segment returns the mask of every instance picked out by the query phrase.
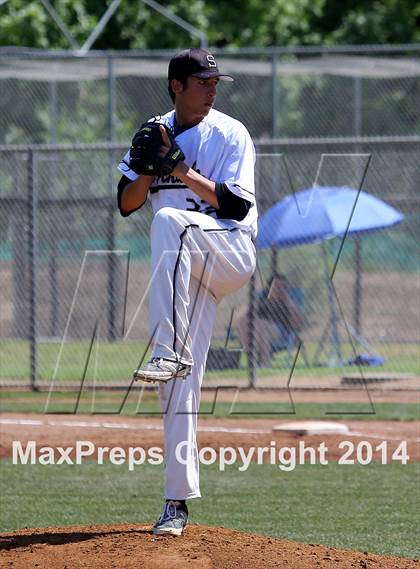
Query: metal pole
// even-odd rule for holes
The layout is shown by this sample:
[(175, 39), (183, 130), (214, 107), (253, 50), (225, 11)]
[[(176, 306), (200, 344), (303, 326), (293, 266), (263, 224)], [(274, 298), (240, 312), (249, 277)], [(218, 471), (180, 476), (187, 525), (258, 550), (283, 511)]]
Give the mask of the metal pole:
[(88, 38), (80, 49), (78, 53), (80, 55), (85, 55), (89, 51), (96, 40), (102, 32), (110, 19), (119, 6), (121, 0), (113, 0), (109, 7), (108, 7), (91, 33)]
[(353, 133), (355, 137), (360, 137), (362, 133), (362, 77), (355, 76), (353, 83), (354, 102), (353, 119)]
[(72, 48), (76, 50), (80, 48), (70, 31), (57, 12), (51, 4), (49, 0), (40, 0), (44, 6), (46, 10), (57, 25), (72, 47)]
[(249, 288), (249, 299), (248, 322), (248, 344), (249, 348), (248, 352), (249, 374), (249, 387), (254, 388), (256, 384), (256, 367), (257, 369), (255, 338), (255, 312), (256, 296), (255, 292), (256, 288), (255, 283), (256, 279), (255, 272), (250, 279)]
[(278, 55), (274, 54), (271, 61), (272, 75), (272, 138), (274, 139), (278, 138), (279, 134), (279, 126), (278, 122), (279, 116), (279, 84), (277, 75), (278, 65)]
[[(154, 0), (142, 0), (142, 2), (150, 7), (183, 29), (189, 32), (191, 36), (199, 38), (201, 48), (208, 48), (208, 39), (206, 34), (197, 28), (193, 26), (167, 8), (163, 6)], [(78, 51), (78, 55), (82, 56), (87, 54), (96, 40), (98, 36), (102, 33), (112, 16), (118, 8), (121, 0), (113, 0), (84, 44)], [(42, 1), (54, 19), (56, 19), (46, 4), (50, 1), (48, 0), (42, 0)], [(60, 27), (65, 24), (56, 20), (57, 23)], [(67, 34), (66, 35), (71, 42), (73, 38), (69, 38)], [(61, 30), (65, 33), (64, 29)]]
[[(279, 134), (279, 83), (277, 75), (278, 65), (278, 56), (274, 54), (271, 61), (272, 65), (272, 135), (273, 139), (278, 138)], [(273, 277), (277, 270), (277, 265), (278, 251), (276, 247), (273, 247), (271, 254), (271, 276)], [(274, 179), (280, 179), (279, 165), (280, 165), (277, 159), (275, 165), (276, 174), (279, 176)]]
[[(26, 324), (28, 321), (28, 306), (26, 302), (26, 290), (28, 273), (27, 269), (28, 265), (27, 261), (29, 241), (28, 239), (23, 247), (22, 244), (22, 229), (18, 209), (20, 205), (12, 208), (12, 256), (13, 260), (12, 269), (13, 297), (13, 308), (14, 334), (20, 339), (28, 340), (28, 328)], [(24, 206), (28, 210), (28, 203), (25, 199)], [(22, 293), (23, 288), (25, 292), (24, 296)], [(15, 183), (17, 182), (15, 177)]]
[(107, 57), (108, 97), (108, 123), (107, 127), (108, 133), (108, 141), (113, 143), (115, 136), (115, 85), (114, 64), (113, 59), (109, 54)]
[[(111, 199), (114, 194), (113, 174), (114, 168), (113, 152), (109, 150), (109, 194), (111, 197), (108, 212), (107, 235), (108, 263), (107, 262), (108, 284), (108, 337), (109, 341), (115, 341), (117, 338), (116, 315), (117, 297), (117, 269), (118, 257), (114, 254), (116, 235), (115, 218), (116, 200)], [(113, 57), (107, 56), (108, 74), (108, 141), (113, 143), (115, 132), (115, 78), (113, 70)]]
[(271, 250), (271, 278), (273, 278), (277, 273), (277, 267), (278, 251), (277, 247), (274, 246)]
[(108, 211), (108, 225), (107, 229), (108, 257), (107, 269), (108, 275), (108, 340), (112, 342), (117, 339), (116, 319), (117, 293), (117, 269), (116, 265), (118, 261), (117, 255), (115, 253), (115, 226), (114, 211), (115, 207), (112, 201)]
[(50, 327), (50, 336), (54, 338), (58, 336), (59, 307), (59, 285), (57, 261), (58, 253), (56, 236), (54, 235), (52, 240), (49, 263), (50, 282), (51, 300)]
[(329, 271), (328, 263), (327, 245), (325, 241), (322, 244), (322, 249), (324, 264), (326, 282), (327, 286), (328, 302), (330, 310), (330, 317), (328, 337), (331, 336), (332, 355), (329, 362), (326, 363), (330, 367), (337, 365), (342, 365), (343, 361), (341, 353), (341, 341), (338, 328), (338, 320), (333, 288)]
[(362, 241), (360, 236), (356, 236), (355, 241), (355, 250), (354, 254), (355, 264), (355, 271), (354, 294), (354, 320), (353, 324), (355, 331), (358, 336), (362, 336), (361, 327), (361, 317), (362, 295), (362, 272), (363, 268), (362, 263)]
[[(272, 138), (274, 139), (278, 138), (279, 134), (279, 83), (277, 75), (278, 67), (278, 56), (273, 53), (271, 61), (272, 83)], [(271, 276), (273, 277), (277, 271), (277, 265), (278, 251), (276, 247), (273, 247), (271, 251)], [(279, 164), (276, 160), (276, 172), (278, 169)], [(275, 179), (280, 179), (280, 174), (278, 173), (279, 177)]]
[[(355, 249), (354, 253), (355, 271), (353, 297), (353, 323), (356, 334), (361, 335), (361, 308), (362, 286), (362, 270), (361, 247), (361, 240), (360, 236), (356, 236), (355, 241)], [(362, 98), (363, 94), (362, 87), (362, 77), (354, 77), (354, 126), (353, 133), (356, 138), (362, 136)], [(354, 150), (356, 153), (360, 151), (359, 145), (356, 144)]]
[[(49, 333), (51, 337), (56, 337), (58, 333), (59, 305), (59, 287), (57, 259), (58, 251), (57, 247), (58, 243), (58, 237), (55, 230), (55, 225), (53, 225), (53, 233), (50, 237), (49, 268), (49, 277), (51, 296), (50, 329)], [(50, 120), (50, 144), (56, 145), (58, 141), (58, 85), (56, 81), (50, 81), (49, 86)], [(49, 182), (51, 195), (54, 195), (54, 188), (58, 178), (58, 155), (55, 153), (51, 153), (50, 172), (50, 177)]]
[(38, 366), (37, 323), (37, 249), (38, 245), (37, 240), (37, 217), (38, 213), (37, 200), (37, 185), (35, 179), (34, 154), (33, 150), (29, 149), (28, 154), (27, 173), (28, 195), (28, 240), (29, 282), (29, 331), (30, 353), (30, 383), (32, 391), (38, 390), (36, 385)]
[(208, 39), (206, 34), (197, 28), (193, 26), (175, 14), (169, 9), (166, 8), (154, 0), (142, 0), (145, 4), (149, 6), (165, 17), (173, 22), (183, 29), (189, 32), (191, 36), (199, 37), (200, 41), (201, 48), (208, 48)]
[(56, 81), (53, 80), (48, 83), (49, 89), (49, 99), (50, 121), (50, 144), (54, 145), (57, 144), (58, 122), (58, 86)]

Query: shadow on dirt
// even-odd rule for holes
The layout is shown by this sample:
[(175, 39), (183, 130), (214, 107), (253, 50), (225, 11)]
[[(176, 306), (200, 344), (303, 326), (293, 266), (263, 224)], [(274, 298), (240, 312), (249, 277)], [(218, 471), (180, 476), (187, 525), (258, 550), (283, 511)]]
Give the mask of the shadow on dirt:
[(41, 544), (58, 545), (87, 541), (98, 537), (122, 534), (148, 534), (153, 535), (152, 530), (142, 529), (136, 529), (128, 530), (117, 530), (106, 532), (77, 532), (72, 531), (66, 532), (50, 532), (34, 533), (27, 535), (2, 535), (0, 538), (0, 550), (9, 550)]

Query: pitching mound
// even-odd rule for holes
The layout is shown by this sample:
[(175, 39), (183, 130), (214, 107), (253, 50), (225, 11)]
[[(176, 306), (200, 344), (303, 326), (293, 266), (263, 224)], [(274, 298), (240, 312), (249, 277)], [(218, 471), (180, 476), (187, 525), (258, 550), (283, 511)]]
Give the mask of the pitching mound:
[(341, 550), (313, 544), (306, 544), (240, 532), (224, 528), (190, 525), (183, 537), (153, 536), (148, 526), (121, 525), (117, 526), (80, 526), (26, 530), (0, 535), (1, 567), (17, 569), (43, 568), (52, 567), (56, 569), (101, 569), (105, 568), (126, 569), (211, 569), (268, 569), (272, 568), (305, 569), (313, 568), (418, 569), (420, 564), (414, 560)]

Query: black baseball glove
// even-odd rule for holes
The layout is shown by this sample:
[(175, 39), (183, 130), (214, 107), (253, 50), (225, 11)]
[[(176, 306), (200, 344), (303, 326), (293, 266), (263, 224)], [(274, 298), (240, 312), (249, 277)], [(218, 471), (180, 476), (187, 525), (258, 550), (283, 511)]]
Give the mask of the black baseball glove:
[[(157, 121), (143, 123), (134, 136), (130, 150), (130, 158), (129, 165), (132, 170), (139, 175), (144, 174), (154, 176), (166, 176), (170, 174), (178, 163), (185, 159), (185, 155), (175, 141), (173, 134), (170, 128)], [(161, 150), (164, 143), (160, 129), (161, 124), (165, 129), (171, 146), (164, 156), (161, 156)]]

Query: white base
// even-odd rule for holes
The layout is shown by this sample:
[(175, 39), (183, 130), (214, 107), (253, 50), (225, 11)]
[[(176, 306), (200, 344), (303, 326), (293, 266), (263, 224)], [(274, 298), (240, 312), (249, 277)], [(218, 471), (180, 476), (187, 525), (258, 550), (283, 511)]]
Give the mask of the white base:
[(302, 435), (331, 434), (344, 434), (349, 432), (349, 427), (342, 423), (327, 421), (311, 421), (298, 421), (279, 424), (272, 427), (273, 432), (284, 432)]

